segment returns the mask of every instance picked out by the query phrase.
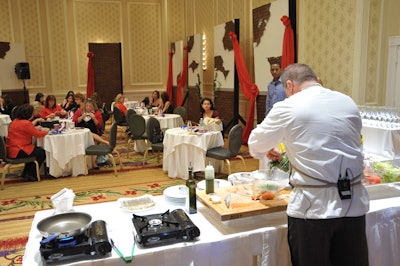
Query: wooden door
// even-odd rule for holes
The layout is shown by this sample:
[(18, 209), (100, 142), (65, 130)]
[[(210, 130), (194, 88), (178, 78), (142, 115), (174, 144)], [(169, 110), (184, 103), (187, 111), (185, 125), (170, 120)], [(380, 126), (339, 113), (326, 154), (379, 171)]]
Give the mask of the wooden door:
[(89, 43), (89, 51), (92, 51), (94, 53), (93, 64), (95, 80), (95, 90), (99, 95), (101, 97), (102, 101), (106, 103), (106, 107), (110, 110), (111, 104), (113, 102), (116, 95), (123, 92), (122, 85), (122, 70), (121, 47), (121, 43)]

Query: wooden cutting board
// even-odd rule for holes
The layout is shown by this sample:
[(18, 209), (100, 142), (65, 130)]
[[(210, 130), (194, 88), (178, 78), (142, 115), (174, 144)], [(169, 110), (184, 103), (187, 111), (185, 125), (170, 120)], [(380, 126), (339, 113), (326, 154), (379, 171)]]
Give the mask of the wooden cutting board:
[[(230, 187), (216, 188), (214, 195), (218, 195), (221, 199), (221, 203), (213, 203), (210, 199), (210, 194), (206, 194), (204, 190), (198, 191), (197, 194), (197, 199), (201, 202), (223, 221), (264, 214), (282, 211), (286, 210), (289, 198), (290, 190), (283, 190), (277, 193), (274, 199), (270, 200), (252, 200), (250, 193), (240, 186), (234, 186)], [(225, 203), (225, 198), (229, 193), (231, 198), (229, 209)]]

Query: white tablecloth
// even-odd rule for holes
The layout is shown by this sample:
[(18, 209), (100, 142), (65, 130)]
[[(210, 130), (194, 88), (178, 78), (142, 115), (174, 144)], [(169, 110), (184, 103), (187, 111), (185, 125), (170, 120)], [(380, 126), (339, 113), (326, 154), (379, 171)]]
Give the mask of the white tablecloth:
[[(126, 108), (129, 109), (134, 109), (139, 103), (139, 101), (125, 101), (124, 104), (124, 106), (128, 107)], [(112, 102), (111, 105), (111, 111), (113, 111), (114, 106), (115, 102)]]
[(367, 125), (363, 124), (362, 133), (364, 140), (364, 152), (380, 155), (389, 159), (400, 158), (400, 129), (396, 128), (385, 128), (377, 126)]
[[(143, 115), (143, 116), (145, 120), (146, 124), (150, 117), (154, 117), (155, 118), (160, 122), (160, 126), (164, 134), (166, 130), (172, 128), (180, 127), (184, 125), (184, 123), (180, 115), (176, 114), (164, 114), (164, 116), (148, 115)], [(144, 152), (150, 143), (149, 143), (144, 140), (137, 140), (135, 143), (135, 151), (140, 152)]]
[[(196, 242), (180, 243), (151, 248), (141, 248), (136, 246), (133, 265), (167, 265), (176, 266), (199, 265), (203, 266), (212, 265), (256, 265), (254, 256), (261, 256), (262, 265), (272, 266), (276, 265), (283, 266), (290, 265), (289, 249), (287, 243), (287, 218), (285, 212), (268, 214), (222, 222), (215, 218), (208, 209), (198, 202), (198, 213), (189, 216), (202, 233)], [(370, 211), (367, 215), (366, 228), (369, 250), (370, 266), (388, 266), (397, 265), (400, 260), (399, 246), (400, 240), (400, 197), (371, 201)], [(133, 225), (131, 221), (131, 213), (119, 210), (117, 202), (85, 205), (75, 207), (76, 211), (86, 212), (92, 215), (92, 221), (99, 220), (104, 220), (107, 224), (108, 237), (113, 239), (116, 245), (125, 256), (129, 256), (133, 242)], [(37, 211), (33, 221), (22, 265), (42, 265), (39, 249), (39, 243), (42, 237), (36, 227), (38, 222), (53, 214), (53, 210)], [(70, 264), (73, 265), (126, 265), (113, 250), (111, 255), (102, 259), (81, 261)], [(156, 208), (139, 214), (162, 213), (168, 209), (183, 208), (183, 206), (166, 204), (163, 196), (154, 197), (157, 203)]]
[[(77, 176), (82, 174), (86, 175), (84, 161), (85, 149), (89, 146), (94, 144), (93, 137), (89, 129), (85, 128), (86, 129), (76, 129), (68, 131), (66, 133), (51, 135), (47, 135), (43, 138), (37, 140), (37, 145), (44, 148), (46, 152), (46, 164), (49, 168), (49, 172), (52, 176), (57, 177), (70, 175)], [(92, 161), (88, 160), (88, 164)]]
[[(169, 129), (165, 132), (163, 144), (164, 144), (163, 159), (163, 170), (168, 172), (168, 176), (174, 178), (178, 177), (184, 179), (188, 179), (188, 171), (189, 163), (193, 164), (193, 172), (204, 171), (206, 163), (206, 155), (207, 149), (224, 146), (224, 141), (221, 132), (217, 131), (211, 131), (200, 134), (188, 134), (187, 130), (179, 128), (172, 128), (174, 129)], [(215, 169), (217, 173), (219, 169)]]
[(11, 119), (9, 115), (5, 114), (0, 114), (0, 136), (6, 137), (8, 134), (8, 129), (11, 122)]

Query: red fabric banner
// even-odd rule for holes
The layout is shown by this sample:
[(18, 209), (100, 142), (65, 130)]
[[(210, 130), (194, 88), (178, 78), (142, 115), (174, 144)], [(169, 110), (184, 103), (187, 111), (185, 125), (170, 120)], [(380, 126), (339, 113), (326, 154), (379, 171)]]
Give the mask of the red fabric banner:
[(173, 83), (173, 65), (172, 63), (173, 53), (171, 49), (169, 52), (169, 66), (168, 75), (167, 86), (166, 91), (168, 95), (170, 100), (172, 100), (173, 94), (173, 89), (172, 91)]
[(93, 64), (92, 60), (94, 56), (94, 53), (90, 51), (87, 54), (88, 59), (89, 57), (88, 66), (88, 70), (87, 68), (88, 73), (87, 80), (87, 84), (86, 97), (89, 98), (95, 91), (95, 84), (94, 71)]
[(185, 53), (183, 62), (183, 66), (181, 76), (178, 80), (178, 86), (176, 96), (176, 106), (181, 106), (183, 98), (182, 93), (182, 87), (183, 89), (186, 85), (187, 81), (188, 61), (188, 47), (186, 46), (184, 46), (184, 53)]
[(257, 85), (252, 82), (246, 66), (236, 34), (232, 32), (228, 33), (232, 39), (234, 52), (235, 63), (237, 70), (240, 86), (245, 97), (250, 100), (250, 106), (247, 119), (246, 125), (243, 132), (242, 139), (243, 144), (247, 143), (250, 134), (253, 128), (254, 120), (255, 101), (259, 93), (259, 89), (258, 89)]
[(285, 27), (285, 29), (283, 41), (282, 52), (281, 67), (282, 71), (289, 65), (294, 63), (295, 58), (294, 37), (294, 33), (291, 25), (290, 18), (286, 16), (282, 16), (281, 20)]

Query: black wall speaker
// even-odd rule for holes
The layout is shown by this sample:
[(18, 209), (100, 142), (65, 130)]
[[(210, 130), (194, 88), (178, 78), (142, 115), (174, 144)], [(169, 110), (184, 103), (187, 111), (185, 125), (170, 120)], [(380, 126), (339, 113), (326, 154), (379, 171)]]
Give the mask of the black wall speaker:
[(15, 66), (15, 72), (19, 80), (20, 79), (24, 80), (26, 79), (30, 79), (30, 76), (29, 63), (25, 62), (20, 62), (22, 63), (17, 63)]

